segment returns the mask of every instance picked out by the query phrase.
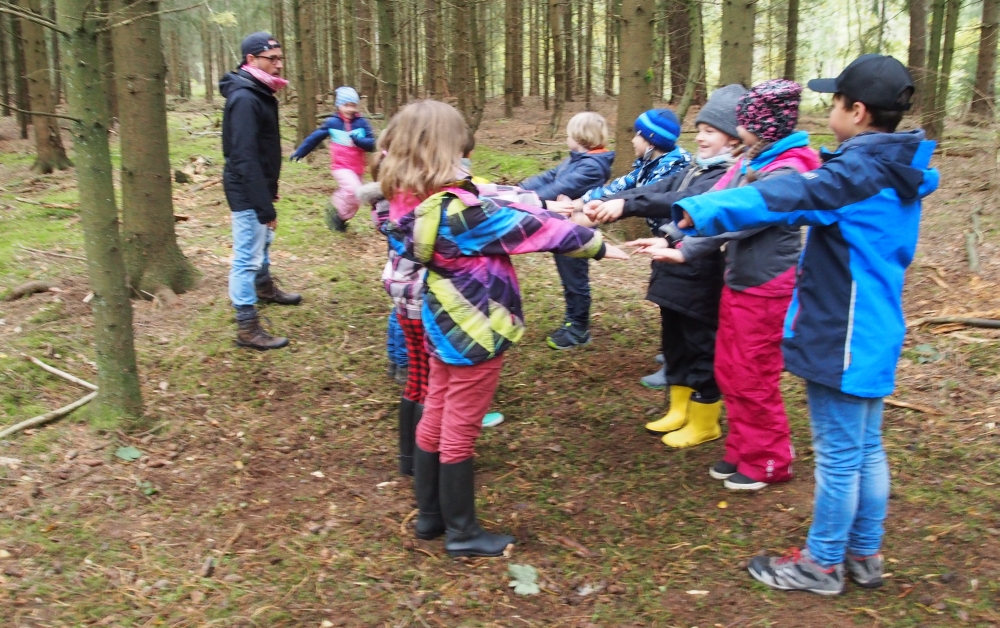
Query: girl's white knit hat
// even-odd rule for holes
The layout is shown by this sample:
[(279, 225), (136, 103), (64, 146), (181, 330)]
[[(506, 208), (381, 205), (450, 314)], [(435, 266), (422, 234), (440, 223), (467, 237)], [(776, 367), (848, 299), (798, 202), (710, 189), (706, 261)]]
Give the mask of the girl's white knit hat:
[(338, 107), (349, 103), (360, 104), (360, 98), (358, 93), (354, 88), (347, 86), (340, 86), (335, 91), (335, 106)]

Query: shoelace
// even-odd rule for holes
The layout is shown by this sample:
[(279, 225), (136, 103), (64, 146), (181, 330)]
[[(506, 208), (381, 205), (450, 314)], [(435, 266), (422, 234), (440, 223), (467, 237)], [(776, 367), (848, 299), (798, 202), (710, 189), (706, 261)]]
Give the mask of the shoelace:
[(782, 557), (778, 558), (775, 562), (776, 565), (781, 565), (791, 563), (796, 563), (802, 560), (801, 551), (799, 548), (790, 548)]

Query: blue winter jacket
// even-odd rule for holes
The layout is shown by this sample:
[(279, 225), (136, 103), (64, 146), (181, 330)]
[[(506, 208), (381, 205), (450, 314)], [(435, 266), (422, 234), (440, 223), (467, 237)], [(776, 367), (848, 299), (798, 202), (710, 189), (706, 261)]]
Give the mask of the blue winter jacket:
[(542, 200), (555, 200), (561, 193), (572, 199), (578, 199), (591, 189), (604, 184), (610, 176), (611, 166), (615, 155), (614, 151), (604, 151), (602, 152), (571, 152), (569, 157), (560, 163), (557, 167), (524, 180), (518, 186), (524, 189), (536, 192)]
[(685, 210), (692, 216), (697, 234), (710, 235), (768, 225), (810, 225), (806, 244), (798, 264), (796, 292), (786, 317), (783, 347), (786, 368), (796, 375), (858, 397), (878, 398), (892, 393), (896, 367), (905, 334), (902, 297), (905, 270), (913, 259), (918, 237), (922, 198), (938, 188), (938, 171), (928, 167), (935, 145), (918, 130), (893, 133), (866, 133), (845, 141), (835, 153), (823, 152), (824, 165), (815, 171), (765, 180), (744, 187), (685, 199), (674, 204), (674, 218), (679, 220)]
[[(328, 137), (331, 130), (345, 131), (345, 125), (343, 119), (338, 115), (333, 115), (325, 120), (323, 124), (306, 138), (290, 157), (294, 160), (303, 158), (318, 146), (322, 141)], [(376, 137), (367, 119), (360, 115), (356, 115), (351, 122), (352, 129), (365, 129), (365, 138), (354, 138), (354, 144), (366, 152), (373, 152), (376, 144)]]

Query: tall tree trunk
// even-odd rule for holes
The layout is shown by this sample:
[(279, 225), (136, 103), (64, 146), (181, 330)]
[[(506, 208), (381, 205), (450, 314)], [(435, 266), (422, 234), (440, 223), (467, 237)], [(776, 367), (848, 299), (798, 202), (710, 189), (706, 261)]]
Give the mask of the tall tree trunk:
[(634, 160), (630, 142), (635, 133), (634, 122), (640, 114), (652, 107), (652, 99), (646, 74), (650, 64), (654, 35), (654, 0), (624, 0), (622, 11), (622, 31), (620, 41), (620, 91), (615, 139), (616, 154), (612, 169), (612, 176), (620, 176), (629, 170)]
[(948, 0), (932, 0), (932, 16), (924, 85), (924, 95), (921, 114), (923, 127), (929, 138), (936, 139), (937, 135), (936, 119), (938, 102), (939, 69), (941, 58), (941, 38), (944, 27), (945, 11)]
[(487, 97), (487, 55), (485, 34), (487, 33), (484, 2), (476, 1), (472, 4), (473, 21), (474, 25), (471, 40), (473, 51), (476, 79), (476, 95), (470, 127), (473, 134), (477, 131), (482, 121)]
[(8, 44), (8, 30), (9, 15), (0, 12), (0, 108), (2, 108), (2, 116), (7, 117), (12, 116), (11, 101), (11, 96), (10, 73), (8, 70), (8, 61), (10, 58), (10, 50)]
[(594, 21), (594, 0), (585, 0), (586, 4), (586, 25), (584, 51), (584, 63), (585, 79), (584, 83), (585, 103), (585, 109), (589, 111), (592, 110), (592, 98), (593, 94), (592, 75), (593, 58), (592, 51), (594, 43), (593, 39)]
[(21, 110), (17, 115), (21, 139), (28, 139), (28, 127), (30, 120), (30, 116), (24, 112), (30, 110), (31, 106), (28, 85), (26, 77), (27, 73), (25, 62), (25, 45), (22, 32), (21, 19), (10, 16), (12, 41), (16, 107)]
[(656, 0), (656, 17), (654, 29), (655, 35), (653, 61), (653, 93), (656, 99), (661, 99), (665, 90), (665, 74), (667, 62), (667, 40), (669, 36), (666, 13), (669, 9), (669, 0)]
[(529, 34), (529, 96), (536, 97), (540, 95), (540, 48), (541, 20), (538, 0), (528, 0), (530, 29)]
[(756, 0), (723, 0), (722, 10), (720, 72), (720, 85), (737, 83), (750, 87), (752, 80), (754, 32)]
[(524, 4), (523, 0), (514, 0), (515, 4), (514, 18), (515, 22), (514, 33), (514, 62), (512, 78), (513, 94), (513, 103), (515, 107), (519, 107), (523, 105), (524, 86), (524, 21), (523, 17), (524, 11)]
[[(683, 122), (699, 88), (703, 81), (705, 66), (703, 48), (697, 45), (690, 48), (690, 55), (687, 79), (683, 93), (680, 98), (677, 113), (678, 118)], [(685, 0), (687, 4), (687, 11), (689, 23), (688, 32), (692, 41), (702, 41), (703, 33), (703, 28), (701, 12), (701, 6), (699, 0)]]
[(927, 60), (927, 34), (928, 0), (908, 0), (910, 18), (909, 35), (908, 60), (907, 64), (915, 86), (914, 106), (910, 113), (919, 114), (925, 93), (925, 86), (927, 82), (926, 66)]
[(432, 98), (441, 98), (445, 95), (444, 78), (444, 67), (443, 48), (440, 40), (441, 30), (441, 12), (439, 0), (425, 0), (425, 39), (427, 63), (426, 80), (428, 95)]
[(367, 103), (370, 111), (375, 112), (378, 87), (374, 69), (372, 15), (370, 4), (373, 0), (355, 0), (358, 40), (357, 38), (361, 91), (368, 99)]
[(169, 303), (174, 294), (186, 292), (197, 284), (198, 273), (181, 252), (176, 240), (173, 212), (166, 103), (164, 88), (165, 68), (160, 32), (159, 3), (155, 0), (114, 0), (113, 7), (117, 21), (136, 20), (112, 29), (120, 119), (122, 219), (125, 261), (130, 284), (137, 295), (144, 298), (154, 295)]
[(212, 45), (211, 30), (207, 23), (207, 16), (205, 16), (206, 22), (203, 22), (201, 31), (204, 83), (205, 93), (204, 97), (207, 102), (212, 103), (214, 96), (216, 73), (213, 67), (212, 54)]
[(542, 69), (542, 80), (543, 106), (546, 111), (549, 109), (549, 102), (552, 67), (550, 63), (550, 50), (554, 35), (551, 29), (551, 16), (553, 12), (550, 5), (553, 0), (539, 0), (544, 1), (544, 5), (539, 4), (539, 10), (542, 14), (543, 24), (542, 32), (543, 36)]
[(564, 58), (564, 70), (565, 80), (564, 89), (566, 102), (573, 102), (574, 98), (575, 69), (572, 0), (563, 0), (562, 13), (563, 22), (562, 37), (564, 44), (565, 53)]
[(67, 34), (63, 39), (66, 62), (64, 69), (69, 115), (76, 119), (72, 124), (81, 217), (89, 277), (89, 286), (94, 295), (90, 303), (94, 318), (94, 340), (98, 370), (98, 397), (89, 412), (101, 427), (112, 428), (122, 420), (127, 430), (142, 424), (142, 402), (133, 340), (132, 313), (127, 284), (112, 177), (112, 168), (108, 138), (108, 113), (106, 109), (105, 81), (100, 71), (97, 30), (98, 24), (91, 0), (57, 0), (58, 25)]
[[(44, 114), (55, 114), (55, 104), (52, 97), (47, 48), (43, 26), (36, 22), (25, 19), (22, 25), (22, 32), (28, 89), (32, 110)], [(31, 170), (44, 174), (68, 168), (71, 164), (63, 147), (57, 118), (44, 115), (33, 115), (32, 122), (35, 137), (36, 159)], [(41, 0), (22, 0), (20, 4), (22, 10), (42, 18)]]
[(933, 140), (943, 137), (944, 127), (947, 114), (947, 103), (949, 92), (951, 72), (955, 49), (955, 42), (958, 20), (961, 8), (961, 0), (947, 0), (946, 10), (947, 14), (944, 24), (943, 43), (939, 78), (935, 101), (935, 113), (932, 131), (930, 135)]
[[(51, 63), (50, 63), (52, 74), (52, 101), (54, 106), (58, 107), (62, 100), (62, 81), (61, 58), (58, 33), (51, 31), (49, 35), (51, 39)], [(49, 20), (55, 23), (56, 19), (55, 0), (49, 0), (47, 10)]]
[(455, 18), (456, 35), (453, 39), (454, 46), (452, 78), (451, 84), (457, 98), (457, 107), (463, 114), (468, 122), (472, 120), (472, 104), (473, 100), (472, 83), (470, 75), (471, 65), (471, 52), (470, 47), (471, 32), (474, 26), (471, 22), (470, 0), (455, 0), (453, 4), (455, 11)]
[(504, 66), (504, 116), (509, 119), (513, 117), (514, 97), (514, 79), (515, 49), (516, 45), (514, 11), (516, 7), (516, 0), (504, 0), (505, 17)]
[(615, 12), (616, 4), (615, 0), (606, 0), (605, 29), (605, 38), (604, 81), (604, 92), (606, 96), (614, 96), (614, 83), (617, 47), (615, 34), (616, 32), (616, 25), (618, 20)]
[(295, 31), (295, 49), (298, 62), (296, 75), (298, 119), (297, 124), (297, 143), (301, 143), (316, 128), (316, 94), (317, 90), (316, 61), (314, 57), (313, 38), (312, 0), (292, 0), (291, 6)]
[(784, 57), (784, 70), (783, 75), (785, 79), (795, 81), (796, 73), (800, 0), (788, 0), (788, 9), (786, 25), (786, 36)]
[(399, 72), (398, 43), (396, 29), (395, 12), (396, 0), (377, 0), (381, 75), (385, 85), (385, 119), (387, 120), (395, 114), (399, 106)]
[(692, 48), (692, 42), (690, 26), (689, 9), (687, 0), (668, 0), (668, 7), (667, 18), (669, 34), (668, 48), (670, 59), (670, 104), (675, 106), (679, 103), (686, 86), (691, 62)]
[(357, 10), (356, 6), (361, 0), (343, 0), (342, 15), (344, 30), (345, 71), (344, 84), (357, 88), (361, 87), (358, 78), (358, 66), (357, 53), (358, 49), (357, 34), (359, 29), (356, 24), (357, 17)]
[[(285, 56), (286, 60), (284, 66), (285, 72), (290, 72), (291, 68), (291, 50), (287, 50), (287, 42), (285, 36), (285, 4), (284, 0), (272, 0), (271, 5), (272, 33), (280, 44), (286, 48)], [(288, 101), (290, 90), (284, 89), (278, 97), (286, 104)], [(220, 56), (220, 60), (225, 57), (224, 44), (220, 37), (218, 49)], [(219, 64), (220, 76), (225, 70), (225, 65), (221, 63)], [(240, 59), (239, 64), (243, 63), (245, 59)]]
[[(101, 72), (105, 85), (104, 90), (107, 100), (107, 110), (111, 121), (117, 119), (119, 114), (118, 110), (117, 95), (114, 85), (114, 76), (115, 70), (114, 66), (111, 33), (108, 29), (98, 33), (98, 53), (101, 66)], [(97, 5), (104, 16), (110, 14), (111, 0), (98, 0)]]
[(997, 64), (998, 30), (1000, 26), (1000, 0), (983, 0), (983, 8), (976, 75), (970, 112), (973, 116), (992, 120), (995, 116), (995, 84)]
[(550, 123), (550, 133), (553, 137), (560, 129), (563, 110), (563, 101), (565, 96), (567, 79), (565, 61), (563, 55), (565, 48), (563, 28), (564, 24), (562, 13), (566, 8), (565, 4), (566, 0), (549, 0), (549, 20), (552, 44), (554, 85), (552, 103), (552, 115)]
[(328, 30), (330, 39), (330, 47), (332, 71), (331, 79), (332, 83), (331, 88), (335, 89), (345, 83), (344, 77), (343, 60), (341, 50), (341, 23), (340, 0), (329, 0), (330, 5)]

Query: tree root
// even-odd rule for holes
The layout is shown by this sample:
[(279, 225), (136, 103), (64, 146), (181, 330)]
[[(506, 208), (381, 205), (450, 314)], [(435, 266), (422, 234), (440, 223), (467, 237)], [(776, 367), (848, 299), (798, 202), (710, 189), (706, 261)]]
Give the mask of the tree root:
[(14, 288), (4, 295), (0, 300), (8, 302), (14, 301), (24, 297), (37, 293), (48, 292), (54, 285), (44, 281), (31, 281)]
[(28, 428), (44, 424), (53, 421), (69, 414), (96, 398), (99, 392), (95, 391), (76, 401), (66, 406), (32, 418), (24, 421), (8, 428), (0, 432), (0, 438), (4, 438), (11, 435)]

